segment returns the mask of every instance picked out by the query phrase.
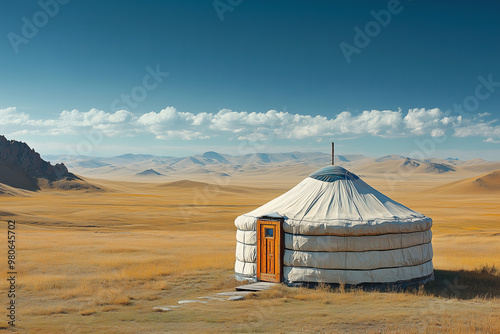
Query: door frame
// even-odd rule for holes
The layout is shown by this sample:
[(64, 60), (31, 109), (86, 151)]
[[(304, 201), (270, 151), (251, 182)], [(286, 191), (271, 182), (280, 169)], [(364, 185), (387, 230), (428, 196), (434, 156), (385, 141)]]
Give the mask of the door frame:
[[(284, 253), (283, 230), (283, 219), (275, 218), (259, 218), (257, 221), (257, 278), (258, 281), (279, 282), (278, 283), (282, 281), (283, 271), (283, 257)], [(261, 229), (261, 225), (272, 225), (276, 227), (276, 234), (273, 239), (275, 243), (275, 274), (261, 273), (261, 239), (266, 237), (261, 236), (262, 227)]]

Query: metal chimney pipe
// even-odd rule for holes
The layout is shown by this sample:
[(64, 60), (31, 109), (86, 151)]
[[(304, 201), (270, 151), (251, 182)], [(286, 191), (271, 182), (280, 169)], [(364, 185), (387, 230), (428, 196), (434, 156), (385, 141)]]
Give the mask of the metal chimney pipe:
[(335, 162), (334, 159), (334, 142), (332, 142), (332, 148), (331, 152), (332, 151), (331, 159), (331, 163), (333, 166)]

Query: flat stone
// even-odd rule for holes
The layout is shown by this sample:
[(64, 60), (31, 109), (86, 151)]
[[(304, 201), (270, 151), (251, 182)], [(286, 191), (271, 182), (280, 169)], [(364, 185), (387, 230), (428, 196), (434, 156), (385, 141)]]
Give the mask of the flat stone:
[(266, 282), (259, 282), (251, 284), (236, 287), (235, 289), (238, 291), (251, 291), (255, 292), (256, 291), (260, 291), (269, 289), (273, 286), (277, 284), (278, 283)]
[(230, 301), (234, 301), (246, 299), (245, 298), (244, 296), (232, 296), (234, 297), (230, 297), (226, 300)]
[(172, 308), (165, 306), (159, 306), (161, 307), (156, 307), (152, 308), (156, 311), (158, 311), (165, 312), (172, 311)]
[(207, 303), (206, 301), (198, 300), (180, 300), (182, 301), (178, 301), (178, 304), (196, 303)]
[(224, 301), (225, 299), (220, 298), (216, 297), (204, 296), (202, 297), (197, 297), (200, 299), (205, 299), (219, 301)]
[(245, 296), (252, 293), (251, 291), (232, 291), (228, 292), (223, 292), (217, 293), (217, 295), (222, 296)]

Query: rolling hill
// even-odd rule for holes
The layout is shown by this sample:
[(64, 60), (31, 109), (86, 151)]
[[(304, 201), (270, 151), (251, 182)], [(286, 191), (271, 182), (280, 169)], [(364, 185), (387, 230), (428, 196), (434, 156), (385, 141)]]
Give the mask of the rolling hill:
[(500, 193), (500, 170), (498, 170), (476, 177), (474, 177), (458, 181), (448, 183), (438, 187), (433, 188), (431, 191), (434, 192), (450, 194), (461, 194), (465, 195), (482, 193), (481, 194)]
[(1, 185), (0, 194), (12, 194), (13, 189), (17, 189), (29, 191), (38, 191), (44, 189), (77, 190), (99, 190), (100, 188), (89, 183), (83, 179), (68, 171), (67, 167), (62, 162), (54, 165), (42, 159), (39, 153), (32, 149), (25, 143), (13, 140), (7, 140), (4, 136), (0, 136), (0, 187)]

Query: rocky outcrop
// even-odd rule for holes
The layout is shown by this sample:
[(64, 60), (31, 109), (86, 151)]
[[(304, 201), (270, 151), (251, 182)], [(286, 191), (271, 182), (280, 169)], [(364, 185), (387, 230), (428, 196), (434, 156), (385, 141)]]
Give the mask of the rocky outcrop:
[(425, 168), (425, 172), (430, 173), (439, 173), (452, 172), (456, 170), (451, 166), (447, 164), (437, 163), (427, 163)]
[(136, 175), (141, 176), (162, 176), (164, 175), (158, 172), (153, 169), (149, 169), (142, 172), (136, 174)]
[[(102, 189), (89, 183), (81, 178), (69, 172), (63, 163), (54, 165), (42, 159), (38, 153), (32, 149), (25, 143), (12, 140), (7, 140), (4, 136), (0, 136), (0, 195), (5, 194), (11, 194), (13, 188), (31, 191), (37, 191), (47, 189), (89, 191), (102, 191)], [(12, 188), (4, 187), (5, 185)], [(5, 189), (9, 190), (6, 193)]]
[(421, 164), (416, 161), (407, 157), (400, 166), (400, 168), (405, 168), (407, 169), (416, 168), (420, 166), (420, 165)]
[(0, 135), (0, 159), (12, 164), (19, 168), (31, 177), (35, 179), (42, 178), (51, 181), (56, 181), (69, 176), (74, 177), (74, 175), (69, 172), (65, 165), (61, 163), (54, 165), (42, 159), (39, 153), (29, 147), (26, 143), (13, 140), (8, 140), (3, 136)]
[(221, 163), (225, 164), (229, 163), (223, 156), (218, 153), (211, 151), (207, 151), (209, 152), (205, 152), (202, 156), (202, 158), (208, 162), (213, 163)]

